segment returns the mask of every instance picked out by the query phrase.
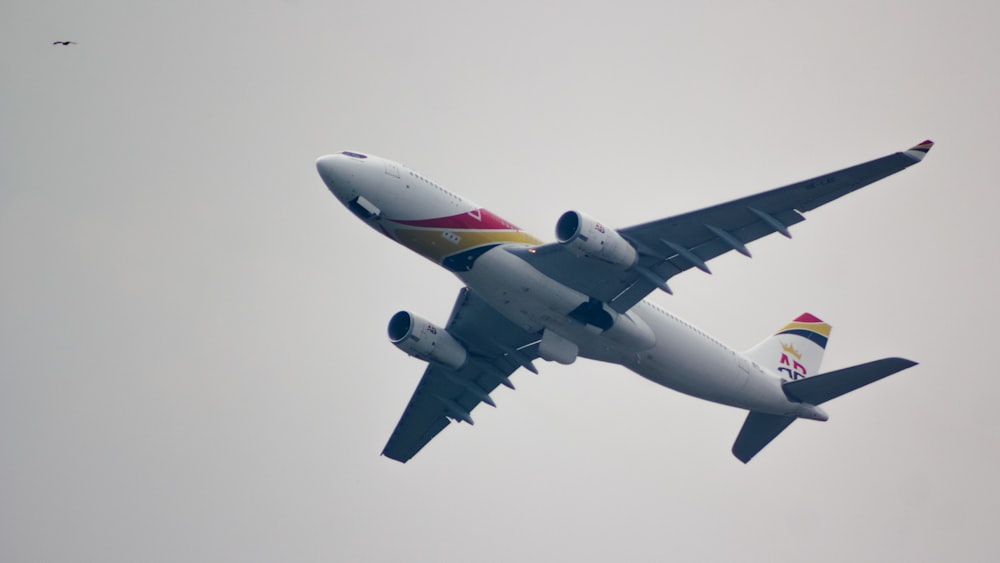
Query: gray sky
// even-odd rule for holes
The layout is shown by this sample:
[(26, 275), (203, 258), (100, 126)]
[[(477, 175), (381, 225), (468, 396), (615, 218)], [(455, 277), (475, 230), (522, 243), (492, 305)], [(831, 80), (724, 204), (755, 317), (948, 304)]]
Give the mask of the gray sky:
[[(57, 2), (14, 0), (0, 6), (0, 548), (4, 562), (522, 560), (628, 560), (995, 561), (1000, 549), (994, 528), (1000, 504), (992, 349), (997, 307), (995, 144), (1000, 93), (996, 2), (969, 2), (519, 2), (470, 7), (446, 2)], [(790, 241), (777, 237), (751, 244), (754, 260), (729, 255), (712, 263), (713, 277), (692, 271), (670, 282), (676, 293), (656, 301), (737, 348), (748, 348), (805, 310), (835, 325), (824, 368), (833, 369), (896, 354), (922, 365), (829, 405), (829, 423), (798, 422), (745, 467), (728, 452), (745, 413), (678, 395), (617, 367), (583, 361), (514, 375), (518, 391), (497, 390), (498, 409), (477, 408), (475, 427), (452, 425), (406, 466), (378, 457), (424, 366), (391, 347), (384, 334), (389, 316), (404, 307), (444, 324), (460, 284), (446, 272), (367, 229), (330, 196), (313, 169), (316, 156), (350, 147), (394, 158), (546, 239), (563, 210), (579, 209), (620, 227), (724, 201), (901, 150), (929, 137), (939, 143), (922, 164), (808, 215)]]

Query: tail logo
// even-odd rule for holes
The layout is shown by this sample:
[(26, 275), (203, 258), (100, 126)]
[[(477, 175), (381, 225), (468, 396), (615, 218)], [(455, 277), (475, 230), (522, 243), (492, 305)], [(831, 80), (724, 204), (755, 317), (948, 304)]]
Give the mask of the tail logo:
[(830, 325), (806, 312), (777, 332), (775, 336), (779, 338), (781, 353), (777, 370), (788, 380), (797, 380), (804, 379), (812, 375), (809, 371), (818, 372), (821, 358), (829, 337), (831, 329)]
[[(780, 365), (777, 370), (787, 375), (790, 380), (804, 379), (808, 375), (807, 370), (799, 361), (801, 358), (801, 353), (796, 350), (793, 345), (782, 343), (782, 348), (785, 352), (781, 354)], [(789, 358), (791, 354), (795, 359), (794, 361)]]
[(802, 356), (801, 352), (800, 352), (794, 348), (794, 345), (782, 342), (781, 345), (783, 350), (787, 353), (793, 355), (796, 359), (801, 360)]

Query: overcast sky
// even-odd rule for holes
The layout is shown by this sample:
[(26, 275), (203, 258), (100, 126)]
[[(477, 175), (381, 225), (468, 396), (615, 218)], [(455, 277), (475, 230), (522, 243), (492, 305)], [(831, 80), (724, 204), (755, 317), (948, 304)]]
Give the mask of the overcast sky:
[[(737, 560), (742, 561), (995, 561), (1000, 553), (996, 398), (1000, 389), (992, 355), (998, 310), (996, 138), (1000, 130), (999, 9), (995, 2), (503, 2), (497, 3), (260, 1), (175, 2), (6, 0), (0, 7), (0, 562), (192, 562)], [(548, 240), (560, 213), (577, 208), (619, 228), (711, 205), (902, 150), (928, 137), (938, 142), (924, 163), (809, 214), (790, 241), (778, 236), (751, 244), (754, 259), (728, 255), (712, 262), (712, 277), (694, 270), (670, 281), (676, 296), (655, 295), (660, 304), (740, 350), (748, 348), (806, 310), (835, 326), (823, 367), (830, 370), (892, 355), (913, 358), (921, 365), (826, 406), (830, 422), (799, 421), (745, 467), (729, 453), (745, 413), (676, 394), (616, 366), (583, 361), (512, 376), (518, 390), (497, 389), (498, 409), (477, 408), (474, 427), (453, 424), (406, 466), (378, 456), (425, 367), (389, 344), (384, 329), (392, 313), (405, 308), (444, 324), (460, 285), (452, 275), (368, 229), (331, 197), (314, 170), (316, 156), (349, 148), (391, 157)]]

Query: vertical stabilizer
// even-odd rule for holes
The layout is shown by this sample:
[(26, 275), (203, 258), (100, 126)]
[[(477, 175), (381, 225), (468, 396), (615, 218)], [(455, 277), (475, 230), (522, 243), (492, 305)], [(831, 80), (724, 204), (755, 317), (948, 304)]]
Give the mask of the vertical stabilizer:
[(744, 354), (763, 368), (779, 374), (784, 380), (789, 381), (804, 379), (818, 374), (825, 349), (831, 330), (831, 325), (808, 313), (805, 313)]

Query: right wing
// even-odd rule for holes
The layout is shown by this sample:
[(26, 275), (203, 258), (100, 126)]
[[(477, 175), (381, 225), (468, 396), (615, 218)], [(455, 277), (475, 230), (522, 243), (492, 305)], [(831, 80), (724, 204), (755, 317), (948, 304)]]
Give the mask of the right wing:
[(802, 214), (918, 163), (934, 144), (930, 141), (925, 141), (910, 149), (804, 181), (703, 209), (622, 229), (617, 232), (639, 251), (639, 261), (634, 267), (625, 270), (595, 259), (579, 258), (558, 242), (531, 248), (510, 250), (550, 277), (574, 289), (608, 304), (618, 312), (625, 312), (658, 287), (666, 288), (666, 280), (694, 266), (709, 273), (708, 261), (722, 254), (735, 250), (749, 256), (746, 243), (776, 232), (789, 237), (788, 227), (804, 220)]
[(537, 346), (540, 335), (525, 331), (501, 315), (467, 288), (462, 288), (445, 329), (467, 349), (469, 359), (457, 371), (436, 363), (429, 364), (382, 453), (387, 457), (405, 463), (454, 420), (473, 424), (470, 412), (481, 402), (496, 406), (489, 394), (501, 383), (513, 389), (508, 376), (521, 367), (536, 371), (531, 361), (538, 357)]

